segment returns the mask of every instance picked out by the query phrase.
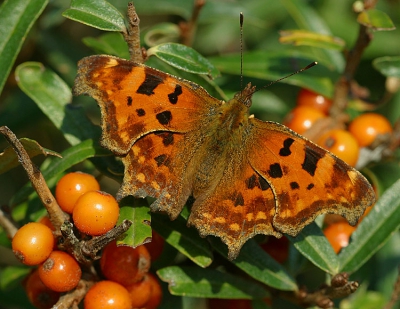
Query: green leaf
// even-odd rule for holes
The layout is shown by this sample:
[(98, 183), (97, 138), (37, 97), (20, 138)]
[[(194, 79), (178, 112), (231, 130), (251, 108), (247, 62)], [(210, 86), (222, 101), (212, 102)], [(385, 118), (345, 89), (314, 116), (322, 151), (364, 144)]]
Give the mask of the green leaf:
[(389, 16), (385, 13), (379, 10), (375, 9), (369, 9), (363, 11), (359, 14), (357, 18), (357, 22), (369, 28), (371, 28), (376, 31), (386, 31), (393, 30), (396, 28), (393, 23)]
[(382, 74), (387, 77), (395, 77), (400, 78), (400, 56), (385, 56), (387, 57), (382, 57), (374, 59), (372, 63), (373, 63), (374, 68), (380, 72)]
[(0, 92), (1, 93), (5, 83), (14, 64), (16, 58), (31, 28), (46, 6), (49, 0), (7, 0), (2, 5), (0, 9), (0, 18), (1, 22), (0, 33)]
[(174, 42), (178, 42), (180, 38), (181, 30), (177, 24), (171, 23), (159, 23), (149, 29), (145, 31), (143, 38), (145, 44), (151, 47), (166, 43)]
[[(34, 157), (41, 154), (46, 155), (44, 156), (50, 155), (54, 156), (61, 157), (61, 155), (51, 150), (44, 148), (37, 142), (33, 140), (26, 138), (21, 138), (20, 141), (23, 146), (27, 152), (30, 158)], [(5, 152), (0, 153), (0, 174), (4, 173), (9, 170), (15, 167), (20, 165), (18, 158), (13, 148), (10, 146), (3, 151)]]
[[(329, 28), (326, 24), (323, 18), (319, 15), (317, 13), (308, 2), (295, 0), (281, 0), (282, 3), (286, 8), (289, 13), (295, 21), (300, 29), (302, 29), (327, 35), (331, 35), (331, 32)], [(345, 60), (343, 56), (340, 52), (335, 50), (319, 49), (314, 49), (315, 56), (319, 59), (326, 59), (323, 61), (333, 67), (336, 72), (342, 72), (344, 68), (345, 64)]]
[[(311, 58), (307, 55), (293, 50), (266, 53), (264, 50), (248, 52), (243, 54), (244, 63), (243, 70), (243, 76), (271, 81), (274, 81), (290, 74), (306, 66), (314, 61), (319, 61), (319, 59)], [(285, 79), (279, 82), (298, 86), (309, 89), (328, 97), (332, 96), (334, 86), (330, 77), (328, 76), (333, 74), (328, 71), (322, 63), (308, 70)], [(222, 57), (211, 58), (210, 61), (223, 73), (240, 75), (240, 54), (233, 54)]]
[(302, 45), (328, 49), (341, 50), (345, 47), (345, 42), (340, 38), (331, 35), (327, 35), (305, 30), (285, 30), (280, 32), (280, 37), (279, 41), (284, 44), (292, 44), (298, 46)]
[[(291, 277), (283, 267), (270, 256), (253, 240), (249, 240), (242, 248), (238, 257), (231, 262), (250, 276), (259, 281), (271, 287), (281, 290), (293, 291), (298, 289), (297, 287), (295, 279)], [(210, 238), (213, 248), (226, 258), (228, 253), (226, 245), (221, 242), (218, 238), (213, 237)]]
[(27, 275), (31, 270), (32, 269), (25, 266), (9, 266), (1, 270), (0, 275), (0, 288), (3, 289), (8, 288), (16, 282), (16, 280), (21, 279)]
[(28, 95), (47, 116), (59, 130), (63, 132), (65, 137), (71, 145), (75, 145), (84, 140), (91, 138), (98, 138), (100, 135), (100, 128), (94, 125), (89, 121), (84, 113), (83, 109), (70, 105), (72, 98), (71, 90), (68, 86), (59, 76), (49, 69), (44, 68), (42, 64), (37, 62), (27, 62), (18, 66), (16, 70), (16, 76), (19, 87)]
[(187, 72), (198, 74), (203, 74), (211, 76), (213, 78), (217, 77), (219, 74), (218, 70), (206, 59), (203, 56), (193, 49), (184, 45), (175, 43), (166, 43), (150, 48), (147, 52), (148, 56), (153, 55), (173, 66)]
[(339, 262), (336, 254), (320, 228), (313, 222), (302, 230), (298, 236), (294, 237), (287, 236), (294, 245), (299, 252), (315, 265), (321, 269), (331, 274), (337, 274), (339, 267)]
[(123, 244), (131, 246), (136, 247), (143, 244), (147, 242), (151, 239), (152, 235), (151, 225), (150, 227), (151, 219), (150, 210), (149, 208), (142, 199), (134, 199), (131, 197), (124, 199), (120, 202), (120, 215), (117, 224), (121, 224), (124, 219), (132, 221), (132, 225), (126, 233), (123, 239), (118, 240), (117, 244)]
[(87, 37), (83, 38), (83, 42), (89, 47), (93, 49), (96, 53), (100, 54), (104, 54), (117, 56), (126, 59), (130, 59), (130, 57), (127, 44), (120, 33), (107, 33), (102, 35), (97, 38)]
[(209, 245), (206, 239), (200, 237), (196, 229), (187, 227), (185, 219), (181, 216), (171, 222), (169, 218), (163, 215), (152, 213), (152, 226), (166, 241), (168, 243), (201, 267), (206, 267), (210, 265), (212, 261), (212, 253)]
[[(40, 170), (47, 181), (55, 177), (61, 177), (61, 173), (62, 173), (69, 168), (83, 161), (96, 155), (97, 154), (101, 155), (109, 152), (107, 152), (92, 140), (87, 140), (67, 149), (61, 153), (62, 158), (52, 158), (50, 163), (46, 161), (43, 165), (48, 165)], [(33, 188), (28, 184), (21, 188), (13, 197), (9, 205), (17, 205), (23, 202), (28, 196), (34, 192)]]
[(72, 20), (77, 21), (101, 30), (109, 31), (113, 31), (126, 32), (125, 22), (122, 14), (113, 6), (108, 2), (104, 0), (89, 1), (87, 0), (73, 0), (71, 4), (71, 8), (63, 12), (63, 16)]
[(226, 273), (211, 269), (203, 269), (196, 267), (184, 267), (172, 266), (161, 269), (157, 273), (162, 281), (169, 282), (169, 290), (171, 294), (191, 297), (212, 298), (241, 299), (261, 299), (269, 296), (269, 293), (261, 286), (254, 282)]
[(392, 233), (399, 229), (400, 225), (400, 178), (384, 193), (365, 218), (361, 222), (355, 231), (352, 235), (350, 244), (341, 251), (339, 255), (340, 267), (339, 272), (354, 272), (370, 259), (373, 254), (379, 250), (388, 239)]

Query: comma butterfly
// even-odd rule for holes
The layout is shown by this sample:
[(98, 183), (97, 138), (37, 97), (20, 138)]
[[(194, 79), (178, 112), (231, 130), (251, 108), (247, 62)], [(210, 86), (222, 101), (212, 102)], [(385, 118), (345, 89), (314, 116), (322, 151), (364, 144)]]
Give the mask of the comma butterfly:
[(99, 55), (85, 58), (79, 62), (79, 69), (73, 90), (75, 95), (88, 94), (98, 102), (102, 116), (102, 145), (121, 157), (125, 167), (124, 179), (118, 195), (119, 200), (128, 195), (139, 197), (151, 196), (157, 198), (150, 207), (152, 211), (164, 211), (173, 219), (177, 217), (191, 195), (195, 200), (187, 223), (197, 228), (201, 236), (212, 235), (220, 237), (228, 246), (230, 259), (236, 258), (241, 248), (246, 241), (258, 233), (280, 237), (283, 233), (294, 236), (321, 214), (332, 213), (343, 215), (353, 226), (375, 198), (371, 185), (360, 173), (327, 151), (278, 123), (261, 121), (248, 114), (255, 88), (249, 84), (227, 102), (212, 97), (199, 85), (138, 63), (111, 56)]

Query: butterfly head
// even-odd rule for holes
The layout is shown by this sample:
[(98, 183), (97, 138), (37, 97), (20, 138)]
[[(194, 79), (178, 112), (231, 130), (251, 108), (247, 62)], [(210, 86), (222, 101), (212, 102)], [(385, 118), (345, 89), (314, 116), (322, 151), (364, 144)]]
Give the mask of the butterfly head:
[(235, 94), (234, 99), (242, 103), (247, 107), (249, 108), (251, 106), (252, 102), (252, 96), (256, 90), (256, 86), (252, 86), (251, 83), (248, 83), (244, 89), (239, 92)]

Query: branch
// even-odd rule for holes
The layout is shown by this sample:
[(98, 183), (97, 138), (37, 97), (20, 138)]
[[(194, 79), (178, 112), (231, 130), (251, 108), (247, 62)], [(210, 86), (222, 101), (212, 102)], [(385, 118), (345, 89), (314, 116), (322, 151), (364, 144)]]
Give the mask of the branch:
[(56, 231), (60, 231), (60, 227), (67, 218), (65, 214), (61, 209), (55, 199), (53, 195), (48, 187), (44, 178), (39, 169), (34, 165), (25, 149), (21, 143), (12, 131), (6, 126), (2, 126), (0, 129), (0, 133), (4, 135), (7, 140), (13, 148), (17, 155), (19, 161), (27, 173), (28, 177), (31, 182), (33, 187), (37, 193), (41, 201), (48, 212), (49, 218), (54, 227)]
[(323, 286), (318, 290), (314, 292), (309, 292), (304, 289), (300, 289), (299, 291), (295, 292), (278, 292), (279, 296), (283, 297), (294, 303), (307, 308), (309, 307), (316, 306), (325, 309), (333, 308), (334, 304), (332, 299), (340, 298), (344, 298), (353, 293), (357, 290), (359, 286), (358, 282), (354, 281), (348, 281), (348, 277), (349, 277), (347, 273), (341, 273), (336, 275), (332, 278), (330, 286)]
[(330, 115), (334, 117), (338, 116), (346, 108), (348, 95), (350, 91), (351, 82), (354, 78), (355, 73), (357, 69), (361, 59), (361, 57), (365, 49), (369, 44), (372, 39), (372, 35), (366, 26), (360, 25), (358, 37), (354, 47), (349, 52), (346, 59), (346, 65), (343, 73), (336, 84), (333, 99), (333, 105), (330, 111)]
[(130, 57), (130, 60), (137, 63), (143, 63), (144, 61), (142, 52), (140, 44), (140, 27), (139, 29), (140, 20), (136, 12), (136, 10), (132, 2), (129, 2), (128, 5), (127, 15), (129, 24), (127, 31), (123, 33), (124, 38), (128, 45)]

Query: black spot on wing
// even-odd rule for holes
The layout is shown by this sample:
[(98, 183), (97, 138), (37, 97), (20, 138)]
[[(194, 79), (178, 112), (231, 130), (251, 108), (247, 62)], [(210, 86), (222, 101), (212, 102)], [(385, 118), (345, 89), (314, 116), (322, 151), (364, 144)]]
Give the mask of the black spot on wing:
[(273, 178), (280, 178), (284, 175), (283, 174), (281, 167), (279, 163), (275, 163), (270, 165), (270, 169), (268, 171), (269, 176)]
[(290, 186), (292, 190), (299, 189), (300, 188), (298, 183), (296, 182), (292, 182), (291, 181)]
[(164, 146), (168, 146), (174, 144), (174, 137), (173, 133), (167, 132), (155, 132), (154, 134), (161, 137), (163, 142)]
[(314, 188), (315, 185), (312, 183), (311, 183), (307, 186), (307, 190), (312, 190), (310, 189)]
[(304, 160), (302, 164), (302, 168), (312, 176), (314, 176), (318, 161), (324, 156), (324, 154), (318, 153), (308, 146), (306, 144), (305, 149), (305, 155)]
[(256, 181), (257, 179), (255, 174), (253, 174), (253, 175), (249, 177), (249, 178), (245, 180), (246, 187), (249, 189), (253, 189), (257, 184)]
[(163, 82), (163, 80), (161, 77), (151, 74), (148, 69), (145, 69), (145, 78), (144, 82), (140, 85), (136, 92), (136, 93), (145, 95), (150, 96), (154, 94), (154, 90), (158, 87), (157, 86)]
[(168, 157), (167, 156), (166, 154), (161, 154), (163, 155), (160, 155), (154, 158), (156, 162), (158, 167), (162, 165), (165, 165), (166, 162)]
[(243, 206), (244, 204), (244, 200), (243, 195), (239, 192), (234, 196), (233, 200), (234, 202), (234, 206)]
[(258, 179), (260, 186), (260, 187), (262, 191), (266, 191), (266, 190), (270, 189), (270, 185), (269, 184), (265, 179), (260, 176), (259, 175)]
[(286, 156), (284, 157), (291, 155), (292, 151), (291, 153), (290, 146), (293, 144), (294, 140), (295, 139), (290, 138), (286, 138), (283, 143), (283, 147), (280, 149), (279, 154), (281, 156)]
[(127, 105), (130, 106), (131, 106), (133, 101), (131, 96), (128, 96), (127, 99)]
[(160, 124), (164, 125), (168, 125), (172, 119), (172, 114), (169, 110), (161, 112), (156, 115), (156, 118)]
[(139, 117), (145, 116), (146, 114), (145, 110), (141, 108), (137, 109), (136, 108), (136, 112)]
[(178, 102), (178, 98), (182, 93), (182, 87), (178, 84), (177, 84), (173, 93), (168, 94), (168, 98), (170, 103), (172, 104), (176, 104)]

